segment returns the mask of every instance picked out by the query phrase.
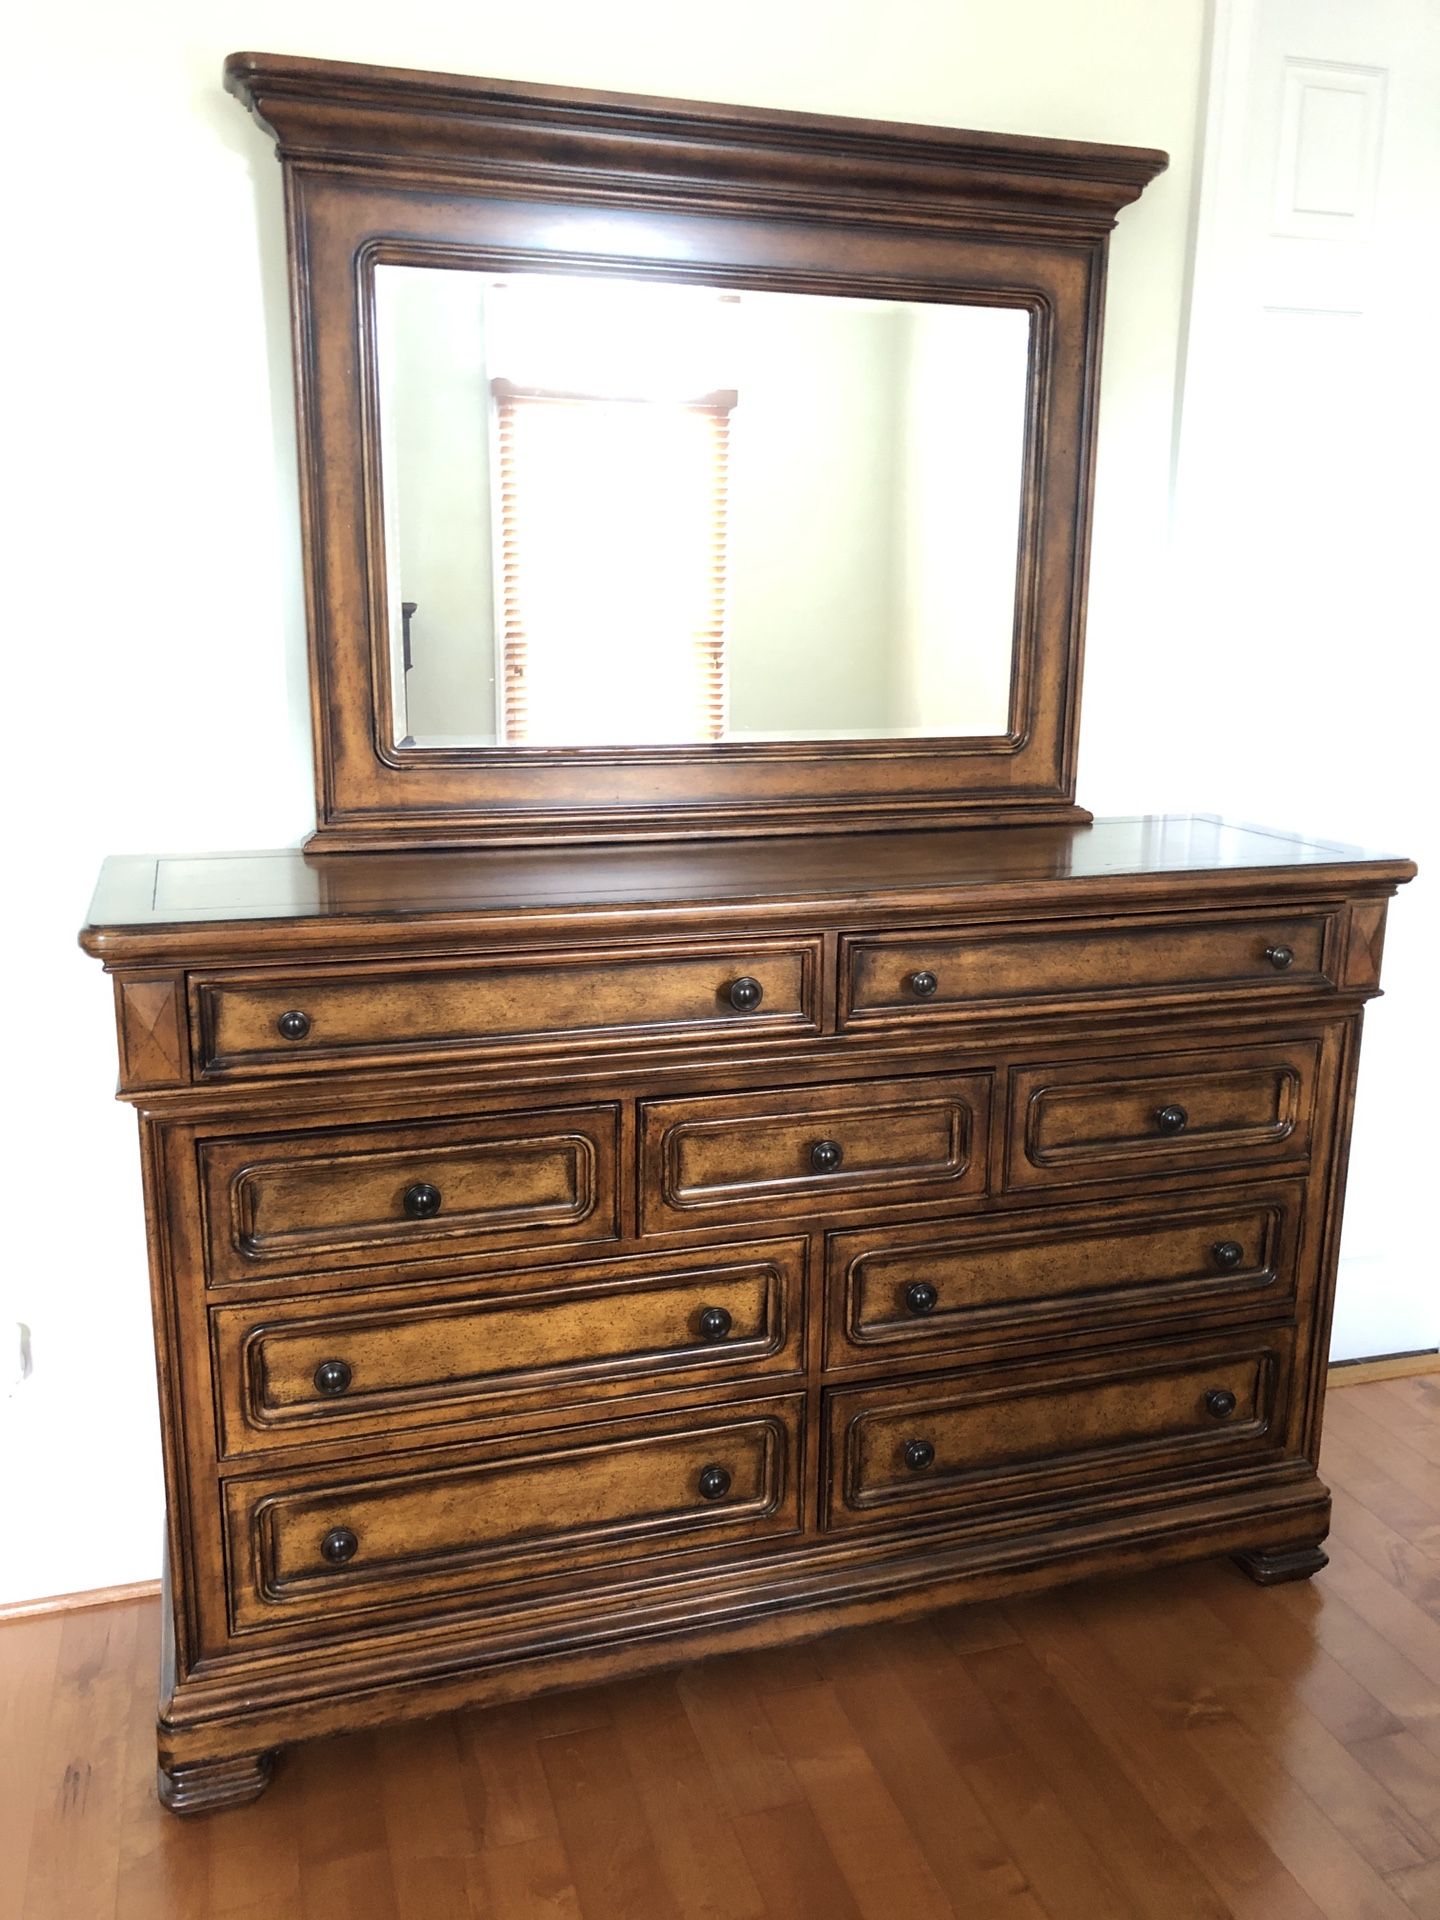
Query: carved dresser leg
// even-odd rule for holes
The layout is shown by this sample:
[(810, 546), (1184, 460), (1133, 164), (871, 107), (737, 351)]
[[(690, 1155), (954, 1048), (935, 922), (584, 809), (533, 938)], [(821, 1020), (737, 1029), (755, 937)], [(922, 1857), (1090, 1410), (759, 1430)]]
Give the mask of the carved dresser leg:
[(1328, 1556), (1317, 1542), (1312, 1545), (1303, 1545), (1241, 1551), (1233, 1556), (1237, 1564), (1255, 1584), (1266, 1586), (1310, 1577), (1328, 1565)]
[(260, 1796), (272, 1777), (276, 1756), (272, 1751), (218, 1759), (157, 1768), (158, 1795), (163, 1805), (179, 1814), (201, 1813), (244, 1804)]

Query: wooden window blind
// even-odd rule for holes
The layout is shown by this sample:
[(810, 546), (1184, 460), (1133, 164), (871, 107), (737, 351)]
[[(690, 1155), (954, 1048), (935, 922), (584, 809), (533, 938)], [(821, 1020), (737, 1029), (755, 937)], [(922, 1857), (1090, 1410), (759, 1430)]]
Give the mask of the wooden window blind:
[(501, 739), (510, 744), (588, 744), (720, 740), (727, 724), (725, 644), (729, 438), (733, 391), (674, 401), (545, 391), (493, 381), (498, 443), (501, 646)]

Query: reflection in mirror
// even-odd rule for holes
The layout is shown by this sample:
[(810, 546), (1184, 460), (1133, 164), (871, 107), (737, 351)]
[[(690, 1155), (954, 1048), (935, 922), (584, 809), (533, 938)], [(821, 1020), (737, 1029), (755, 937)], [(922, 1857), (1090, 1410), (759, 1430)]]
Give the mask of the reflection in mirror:
[(728, 290), (629, 280), (381, 265), (376, 272), (380, 447), (396, 744), (436, 748), (995, 735), (1008, 731), (1031, 319), (1025, 310)]

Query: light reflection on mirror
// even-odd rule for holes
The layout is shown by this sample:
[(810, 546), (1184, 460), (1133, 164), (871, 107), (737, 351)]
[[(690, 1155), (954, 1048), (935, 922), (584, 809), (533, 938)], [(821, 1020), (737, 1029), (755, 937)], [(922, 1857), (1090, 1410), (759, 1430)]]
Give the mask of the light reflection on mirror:
[(395, 740), (405, 746), (556, 746), (1004, 734), (1008, 725), (1030, 336), (1026, 310), (742, 291), (597, 277), (507, 274), (383, 265), (375, 272), (381, 464)]

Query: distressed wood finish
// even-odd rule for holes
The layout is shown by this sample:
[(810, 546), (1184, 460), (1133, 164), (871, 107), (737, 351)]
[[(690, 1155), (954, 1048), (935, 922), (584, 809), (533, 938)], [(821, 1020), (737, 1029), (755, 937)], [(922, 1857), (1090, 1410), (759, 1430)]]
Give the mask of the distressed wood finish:
[(1139, 1499), (1150, 1476), (1177, 1476), (1227, 1455), (1283, 1457), (1287, 1445), (1290, 1334), (1278, 1329), (1264, 1339), (1203, 1343), (1156, 1342), (1144, 1352), (1047, 1365), (1035, 1370), (930, 1377), (919, 1383), (835, 1391), (828, 1396), (826, 1523), (838, 1527), (930, 1512), (953, 1518), (962, 1509), (977, 1528), (1027, 1499), (1053, 1499), (1073, 1487), (1084, 1497), (1102, 1476), (1111, 1500)]
[[(603, 95), (239, 54), (226, 78), (277, 140), (289, 213), (320, 858), (291, 853), (107, 862), (81, 941), (115, 976), (122, 1095), (139, 1110), (168, 1506), (159, 1789), (179, 1812), (253, 1799), (290, 1742), (528, 1696), (1080, 1578), (1230, 1553), (1264, 1583), (1322, 1566), (1331, 1500), (1316, 1468), (1360, 1015), (1377, 988), (1387, 899), (1415, 870), (1405, 860), (1204, 819), (1090, 821), (1073, 800), (1101, 309), (1109, 227), (1165, 163), (1158, 153)], [(373, 275), (381, 262), (547, 270), (1017, 307), (1032, 317), (1009, 730), (1000, 737), (436, 752), (393, 746), (376, 418)]]
[(1109, 1057), (1026, 1068), (1015, 1076), (1006, 1181), (1010, 1187), (1029, 1187), (1182, 1169), (1221, 1162), (1245, 1165), (1303, 1164), (1308, 1152), (1314, 1109), (1318, 1043), (1302, 1040), (1192, 1052), (1168, 1047), (1128, 1048)]
[(926, 1201), (936, 1203), (983, 1192), (990, 1083), (981, 1075), (956, 1080), (919, 1078), (781, 1090), (775, 1095), (738, 1095), (644, 1103), (641, 1108), (641, 1216), (645, 1231), (656, 1232), (721, 1221), (752, 1221), (789, 1216), (827, 1218), (860, 1209)]
[[(1300, 1577), (1321, 1565), (1330, 1498), (1316, 1471), (1333, 1275), (1361, 1007), (1376, 985), (1350, 956), (1376, 952), (1386, 902), (1410, 864), (1195, 820), (953, 834), (711, 849), (680, 873), (664, 847), (609, 856), (450, 854), (115, 863), (103, 877), (84, 942), (116, 973), (122, 1022), (162, 1003), (122, 988), (165, 979), (190, 1017), (167, 1083), (122, 1043), (123, 1094), (141, 1110), (169, 1495), (173, 1634), (159, 1731), (164, 1797), (182, 1811), (252, 1797), (276, 1748), (325, 1732), (478, 1705), (1100, 1572), (1233, 1552), (1258, 1581)], [(212, 1003), (264, 980), (382, 1000), (410, 1049), (373, 1027), (346, 1058), (301, 1044), (261, 1072), (215, 1071)], [(678, 1023), (659, 951), (762, 967), (766, 954), (806, 957), (811, 997), (760, 1035), (739, 1016)], [(938, 1018), (902, 1007), (849, 1027), (854, 954), (932, 957), (935, 928), (965, 966), (970, 927), (984, 962)], [(516, 981), (576, 978), (644, 982), (628, 1031), (505, 1027)], [(467, 1036), (430, 1045), (436, 974), (466, 983)], [(1083, 955), (1084, 986), (1034, 971), (1037, 938), (1047, 954)], [(1285, 935), (1295, 964), (1255, 967), (1253, 947)], [(438, 1212), (406, 1212), (416, 1184), (440, 1193)], [(1186, 1105), (1180, 1133), (1158, 1131), (1156, 1111)]]
[[(276, 139), (289, 224), (311, 653), (319, 847), (375, 847), (837, 832), (882, 825), (1085, 816), (1073, 801), (1102, 308), (1108, 236), (1117, 216), (1167, 164), (1160, 152), (595, 93), (243, 53), (226, 62), (226, 83)], [(996, 737), (437, 751), (392, 745), (373, 281), (380, 263), (585, 272), (756, 289), (1005, 305), (1030, 312), (1032, 333), (1009, 727)]]
[(354, 1292), (328, 1304), (305, 1298), (268, 1302), (259, 1320), (251, 1304), (212, 1308), (211, 1320), (225, 1450), (240, 1452), (329, 1437), (343, 1438), (474, 1418), (475, 1412), (553, 1412), (650, 1385), (658, 1375), (671, 1384), (699, 1385), (803, 1370), (807, 1241), (803, 1239), (481, 1276), (469, 1273), (463, 1280)]
[(981, 1349), (994, 1337), (1116, 1330), (1123, 1336), (1154, 1320), (1181, 1318), (1200, 1306), (1252, 1314), (1293, 1302), (1303, 1188), (1296, 1184), (1208, 1197), (1192, 1208), (1170, 1199), (1158, 1214), (1153, 1202), (1010, 1218), (873, 1229), (829, 1236), (830, 1287), (827, 1355), (830, 1366), (866, 1365), (877, 1351), (923, 1356)]
[[(201, 1037), (199, 1071), (207, 1076), (292, 1072), (296, 1061), (342, 1065), (524, 1046), (553, 1047), (557, 1036), (570, 1032), (579, 1040), (690, 1039), (707, 1034), (769, 1037), (777, 1028), (816, 1031), (817, 943), (802, 946), (756, 945), (726, 954), (709, 945), (698, 951), (556, 960), (551, 954), (418, 972), (399, 965), (327, 978), (310, 969), (251, 981), (200, 978), (191, 988), (192, 1014)], [(734, 1004), (740, 982), (761, 989), (757, 1004)], [(297, 1013), (304, 1030), (289, 1039), (279, 1023)]]
[(283, 1467), (279, 1475), (231, 1478), (225, 1486), (230, 1553), (227, 1604), (230, 1635), (293, 1636), (295, 1621), (326, 1637), (393, 1619), (434, 1620), (456, 1604), (503, 1618), (561, 1577), (569, 1587), (582, 1575), (600, 1598), (624, 1562), (661, 1560), (680, 1549), (707, 1551), (798, 1532), (798, 1453), (802, 1404), (795, 1395), (762, 1404), (746, 1402), (640, 1422), (622, 1422), (518, 1446), (509, 1439), (403, 1459), (367, 1473)]
[(303, 1129), (265, 1140), (244, 1136), (205, 1141), (199, 1151), (209, 1233), (207, 1269), (214, 1285), (241, 1283), (293, 1270), (311, 1275), (380, 1263), (400, 1265), (463, 1251), (615, 1238), (618, 1116), (614, 1107), (561, 1109), (517, 1115), (474, 1114), (448, 1121)]
[(1207, 995), (1227, 984), (1251, 993), (1260, 981), (1272, 989), (1308, 987), (1328, 980), (1327, 953), (1334, 943), (1334, 915), (1275, 916), (1201, 923), (1180, 932), (1168, 924), (1137, 920), (1081, 929), (1036, 928), (985, 936), (983, 931), (890, 936), (879, 941), (846, 941), (842, 947), (843, 1023), (851, 1027), (964, 1017), (991, 1001), (1106, 1000), (1155, 993), (1170, 999), (1189, 989)]

